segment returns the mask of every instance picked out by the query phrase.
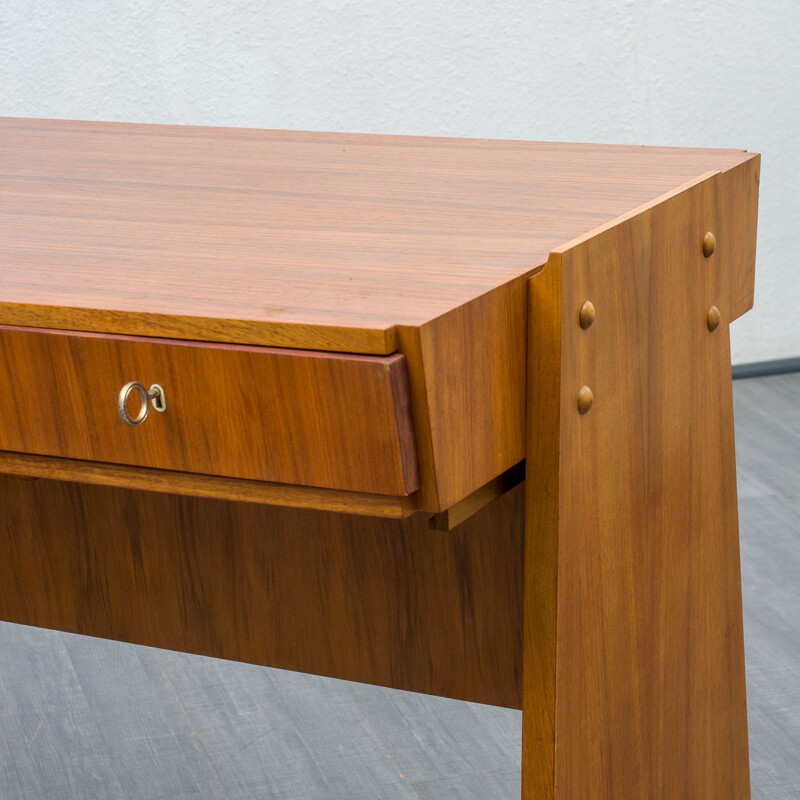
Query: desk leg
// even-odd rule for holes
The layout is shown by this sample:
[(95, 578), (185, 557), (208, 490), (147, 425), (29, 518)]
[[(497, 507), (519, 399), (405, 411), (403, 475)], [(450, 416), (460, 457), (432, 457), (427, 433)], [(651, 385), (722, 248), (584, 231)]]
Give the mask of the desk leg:
[[(611, 798), (615, 800), (749, 798), (749, 778), (733, 420), (725, 256), (703, 257), (702, 236), (717, 223), (715, 178), (709, 178), (553, 256), (529, 284), (529, 357), (523, 684), (523, 799)], [(588, 299), (596, 309), (595, 323), (583, 328), (578, 312)], [(594, 405), (582, 414), (577, 400), (582, 386), (592, 389)], [(718, 306), (723, 322), (712, 331), (708, 318), (711, 306)]]

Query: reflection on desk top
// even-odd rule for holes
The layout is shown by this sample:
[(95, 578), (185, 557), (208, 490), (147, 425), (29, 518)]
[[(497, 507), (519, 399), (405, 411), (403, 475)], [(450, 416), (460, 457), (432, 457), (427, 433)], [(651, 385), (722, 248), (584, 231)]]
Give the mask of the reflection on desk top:
[(0, 323), (376, 354), (392, 353), (401, 346), (402, 328), (417, 328), (512, 282), (519, 283), (545, 263), (552, 250), (708, 172), (727, 171), (753, 157), (744, 151), (633, 147), (41, 120), (1, 119), (0, 132)]

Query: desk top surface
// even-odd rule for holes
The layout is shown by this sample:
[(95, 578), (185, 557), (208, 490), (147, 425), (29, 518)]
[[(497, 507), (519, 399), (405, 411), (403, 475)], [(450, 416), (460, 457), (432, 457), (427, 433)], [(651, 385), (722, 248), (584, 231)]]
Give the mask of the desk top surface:
[(551, 251), (709, 171), (725, 171), (754, 156), (743, 151), (567, 144), (0, 118), (0, 323), (19, 324), (380, 354), (397, 350), (397, 326), (419, 326), (541, 267)]

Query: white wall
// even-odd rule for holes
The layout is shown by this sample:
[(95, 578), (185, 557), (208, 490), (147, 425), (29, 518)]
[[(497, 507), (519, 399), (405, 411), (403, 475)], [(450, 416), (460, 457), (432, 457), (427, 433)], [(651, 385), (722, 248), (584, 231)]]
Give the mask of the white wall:
[(285, 128), (747, 148), (763, 153), (755, 309), (732, 327), (735, 363), (800, 356), (800, 141), (800, 2), (796, 0), (605, 0), (482, 2), (471, 0), (408, 0), (396, 3), (317, 0), (117, 0), (0, 0), (0, 115), (31, 116)]

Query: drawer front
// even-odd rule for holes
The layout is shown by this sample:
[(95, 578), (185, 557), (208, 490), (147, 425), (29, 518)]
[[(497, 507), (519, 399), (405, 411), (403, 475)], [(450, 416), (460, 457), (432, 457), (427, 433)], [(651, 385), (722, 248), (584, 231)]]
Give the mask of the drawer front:
[[(419, 478), (410, 412), (406, 368), (403, 356), (361, 356), (0, 326), (0, 449), (38, 454), (380, 494), (405, 495), (419, 488)], [(165, 410), (158, 414), (152, 407), (141, 425), (125, 425), (117, 405), (121, 388), (132, 381), (163, 386)], [(134, 418), (138, 410), (138, 395), (133, 391), (126, 408)]]

